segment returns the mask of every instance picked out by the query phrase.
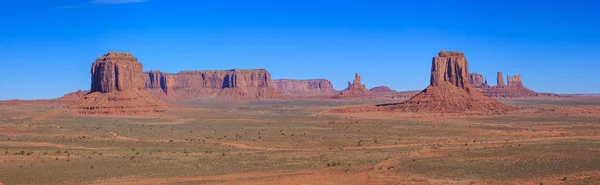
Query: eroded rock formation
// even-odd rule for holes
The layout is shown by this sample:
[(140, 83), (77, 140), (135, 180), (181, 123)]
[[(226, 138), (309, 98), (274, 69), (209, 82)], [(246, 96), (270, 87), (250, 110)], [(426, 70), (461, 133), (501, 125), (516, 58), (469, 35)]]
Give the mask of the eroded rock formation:
[(369, 90), (370, 92), (379, 93), (393, 93), (397, 92), (395, 91), (390, 88), (386, 86), (379, 86), (372, 88)]
[(527, 88), (523, 85), (522, 78), (520, 74), (512, 76), (507, 76), (507, 84), (504, 84), (504, 79), (502, 72), (497, 72), (497, 86), (490, 86), (485, 83), (482, 85), (479, 80), (483, 78), (483, 76), (476, 73), (471, 74), (470, 81), (471, 85), (475, 87), (486, 96), (496, 98), (520, 98), (543, 97), (557, 97), (558, 95), (551, 93), (538, 93), (531, 90)]
[[(522, 80), (521, 75), (516, 75), (512, 76), (507, 76), (507, 85), (503, 84), (503, 77), (501, 76), (498, 77), (498, 85), (493, 87), (485, 88), (481, 88), (480, 91), (487, 96), (491, 97), (500, 98), (519, 98), (539, 96), (548, 96), (548, 93), (537, 93), (525, 87), (524, 86)], [(502, 72), (498, 72), (498, 75), (502, 75)]]
[(136, 89), (143, 88), (142, 75), (142, 69), (143, 65), (134, 57), (129, 53), (110, 52), (96, 59), (92, 66), (91, 71), (92, 78), (91, 83), (91, 92), (99, 92), (106, 93), (116, 91), (122, 91), (128, 89)]
[(490, 86), (487, 83), (487, 79), (485, 79), (483, 75), (476, 73), (471, 73), (469, 76), (469, 82), (473, 87), (480, 88), (486, 88)]
[(333, 88), (332, 84), (329, 80), (323, 79), (297, 80), (284, 79), (278, 80), (273, 80), (273, 84), (275, 89), (284, 94), (290, 96), (296, 96), (300, 97), (305, 96), (311, 96), (332, 95), (339, 92)]
[(462, 52), (458, 52), (440, 51), (438, 55), (432, 59), (432, 64), (430, 86), (410, 99), (402, 103), (390, 107), (391, 110), (411, 112), (460, 113), (499, 113), (507, 111), (510, 107), (483, 95), (480, 92), (470, 85), (469, 80), (468, 63), (466, 58)]
[(361, 76), (357, 73), (355, 73), (355, 77), (352, 83), (348, 82), (348, 87), (340, 92), (339, 94), (334, 96), (334, 98), (338, 99), (343, 98), (358, 98), (372, 95), (372, 94), (361, 82)]
[(495, 86), (499, 87), (503, 87), (505, 86), (503, 74), (502, 72), (497, 72), (497, 85)]
[(81, 114), (132, 114), (145, 113), (164, 112), (169, 106), (165, 103), (157, 99), (144, 90), (144, 82), (142, 76), (142, 64), (134, 57), (129, 53), (110, 52), (98, 58), (92, 65), (91, 74), (91, 89), (90, 93), (78, 92), (69, 97), (79, 96), (79, 100), (73, 102), (70, 108)]
[[(202, 70), (184, 71), (174, 74), (163, 73), (158, 71), (154, 71), (146, 72), (145, 79), (145, 87), (149, 89), (156, 96), (162, 99), (171, 100), (204, 99), (211, 98), (227, 100), (242, 100), (265, 99), (280, 99), (286, 97), (274, 89), (270, 73), (264, 69), (246, 70), (233, 69), (231, 70)], [(151, 89), (161, 89), (164, 93), (157, 92)]]
[(507, 86), (510, 87), (523, 87), (522, 78), (521, 80), (521, 75), (519, 74), (520, 75), (508, 76), (507, 79), (508, 77), (507, 82)]

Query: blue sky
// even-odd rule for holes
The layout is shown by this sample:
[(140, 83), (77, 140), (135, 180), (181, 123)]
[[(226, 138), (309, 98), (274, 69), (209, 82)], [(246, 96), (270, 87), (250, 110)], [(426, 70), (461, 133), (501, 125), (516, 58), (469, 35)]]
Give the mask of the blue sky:
[(438, 1), (371, 1), (273, 0), (264, 1), (234, 0), (209, 1), (205, 0), (95, 0), (2, 0), (0, 8), (0, 75), (0, 100), (54, 98), (79, 89), (90, 89), (90, 67), (95, 58), (109, 51), (132, 52), (144, 65), (144, 70), (159, 69), (166, 72), (197, 69), (267, 68), (274, 79), (285, 78), (299, 79), (326, 78), (332, 81), (336, 89), (343, 89), (357, 71), (363, 78), (363, 83), (369, 88), (385, 84), (395, 90), (418, 90), (428, 86), (431, 59), (440, 50), (459, 50), (464, 52), (469, 60), (470, 71), (483, 74), (495, 85), (495, 72), (500, 71), (507, 75), (522, 74), (525, 85), (535, 91), (563, 93), (600, 93), (600, 19), (600, 3), (595, 1), (570, 0), (526, 1), (517, 0), (485, 1), (478, 0)]

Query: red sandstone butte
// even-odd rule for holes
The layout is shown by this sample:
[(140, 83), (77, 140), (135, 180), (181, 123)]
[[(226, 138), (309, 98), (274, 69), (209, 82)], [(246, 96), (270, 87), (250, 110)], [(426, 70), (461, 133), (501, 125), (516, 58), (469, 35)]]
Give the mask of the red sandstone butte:
[[(110, 52), (96, 59), (91, 68), (91, 91), (80, 97), (78, 101), (74, 101), (70, 107), (80, 114), (122, 114), (127, 115), (132, 114), (145, 113), (164, 112), (169, 106), (169, 105), (157, 99), (144, 90), (144, 82), (142, 76), (142, 64), (134, 57), (129, 53)], [(69, 97), (80, 96), (83, 92), (79, 92)]]
[(273, 80), (273, 84), (275, 89), (284, 94), (290, 96), (298, 96), (296, 97), (312, 96), (333, 95), (339, 92), (334, 89), (332, 84), (329, 80), (325, 79), (315, 79), (303, 80), (281, 79), (278, 80)]
[(476, 89), (470, 85), (469, 80), (468, 63), (467, 59), (462, 52), (439, 51), (439, 55), (433, 58), (432, 63), (430, 85), (421, 92), (405, 102), (399, 104), (385, 105), (390, 107), (390, 109), (395, 111), (414, 112), (447, 113), (482, 113), (486, 114), (491, 113), (501, 113), (510, 110), (510, 106), (505, 105), (491, 98), (485, 96)]
[(469, 82), (473, 87), (478, 88), (485, 88), (489, 87), (488, 82), (487, 84), (487, 79), (485, 79), (483, 75), (476, 73), (471, 73), (469, 76)]
[(355, 77), (352, 83), (348, 82), (348, 87), (340, 92), (339, 94), (334, 96), (333, 98), (337, 99), (352, 98), (359, 98), (369, 96), (373, 95), (372, 94), (361, 82), (361, 78), (359, 74), (355, 72)]

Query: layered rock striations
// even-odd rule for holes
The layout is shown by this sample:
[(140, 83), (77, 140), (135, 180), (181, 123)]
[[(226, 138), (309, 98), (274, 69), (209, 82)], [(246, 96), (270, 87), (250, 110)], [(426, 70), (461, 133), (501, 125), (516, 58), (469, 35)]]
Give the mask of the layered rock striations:
[(332, 84), (329, 80), (325, 79), (296, 80), (288, 79), (280, 79), (278, 80), (273, 80), (273, 85), (275, 89), (284, 94), (290, 96), (298, 96), (296, 97), (314, 96), (333, 95), (339, 92), (334, 89)]
[[(164, 73), (157, 71), (146, 72), (144, 81), (145, 87), (149, 89), (156, 96), (162, 99), (173, 100), (201, 99), (210, 98), (229, 100), (278, 99), (286, 97), (274, 89), (270, 73), (264, 69), (246, 70), (233, 69), (231, 70), (202, 70), (184, 71), (174, 74)], [(151, 89), (160, 89), (165, 94), (157, 92)]]
[(164, 112), (169, 106), (169, 105), (157, 99), (144, 90), (144, 83), (142, 75), (142, 64), (134, 57), (129, 53), (110, 52), (96, 59), (91, 68), (91, 92), (78, 92), (70, 97), (80, 98), (69, 107), (74, 109), (77, 113), (84, 114), (134, 114), (143, 113)]
[(410, 99), (400, 104), (391, 105), (390, 109), (395, 111), (414, 112), (454, 113), (499, 113), (507, 111), (510, 107), (483, 95), (476, 89), (470, 85), (469, 80), (468, 64), (467, 59), (462, 52), (439, 51), (439, 55), (433, 58), (432, 63), (430, 85), (425, 89)]
[(355, 73), (355, 77), (352, 83), (348, 82), (348, 87), (340, 92), (339, 94), (334, 96), (333, 98), (339, 99), (348, 98), (359, 98), (367, 96), (371, 96), (372, 94), (361, 82), (361, 76), (357, 73)]

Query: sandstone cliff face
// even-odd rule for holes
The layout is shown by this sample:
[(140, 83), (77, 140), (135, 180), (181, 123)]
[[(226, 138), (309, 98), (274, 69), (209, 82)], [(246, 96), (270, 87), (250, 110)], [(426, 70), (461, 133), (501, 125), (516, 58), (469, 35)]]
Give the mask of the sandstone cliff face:
[(298, 80), (285, 79), (281, 79), (279, 80), (273, 80), (273, 84), (275, 89), (282, 93), (286, 95), (293, 96), (307, 96), (328, 95), (332, 95), (338, 92), (334, 89), (332, 84), (329, 80), (323, 79)]
[(340, 92), (338, 95), (337, 95), (333, 97), (337, 99), (344, 98), (358, 98), (367, 96), (371, 96), (372, 94), (361, 82), (361, 78), (359, 74), (355, 72), (355, 77), (353, 81), (353, 83), (348, 82), (348, 87)]
[(469, 82), (473, 87), (480, 88), (486, 88), (490, 86), (487, 84), (487, 80), (485, 79), (483, 75), (476, 73), (471, 73), (469, 76)]
[(502, 72), (497, 72), (497, 85), (495, 86), (499, 87), (503, 87), (505, 86), (503, 74)]
[(438, 56), (433, 58), (431, 73), (431, 82), (429, 87), (405, 102), (396, 105), (392, 105), (389, 109), (397, 111), (414, 112), (429, 112), (466, 113), (489, 114), (501, 113), (510, 109), (510, 107), (483, 95), (469, 84), (469, 80), (468, 63), (466, 58), (462, 52), (456, 52), (440, 51)]
[(467, 61), (462, 52), (456, 52), (440, 51), (437, 57), (433, 57), (432, 63), (430, 85), (433, 86), (439, 86), (446, 83), (449, 83), (463, 89), (466, 88), (469, 83), (468, 65)]
[[(231, 70), (202, 70), (184, 71), (174, 74), (164, 73), (157, 71), (145, 72), (145, 87), (155, 96), (165, 100), (177, 100), (200, 99), (210, 98), (228, 100), (242, 100), (265, 99), (280, 99), (285, 97), (282, 94), (276, 91), (273, 87), (270, 73), (264, 69), (246, 70), (233, 69)], [(156, 89), (161, 89), (164, 93), (157, 92)]]
[(370, 92), (379, 93), (393, 93), (397, 92), (395, 91), (390, 88), (386, 86), (379, 86), (375, 87), (369, 90)]
[(68, 106), (80, 114), (123, 114), (127, 115), (132, 114), (163, 112), (170, 106), (165, 103), (157, 99), (144, 90), (144, 81), (142, 75), (142, 64), (134, 57), (129, 53), (124, 53), (110, 52), (96, 59), (92, 66), (91, 92), (87, 93), (81, 91), (69, 96), (78, 99)]
[(143, 79), (145, 88), (150, 89), (161, 89), (163, 92), (168, 94), (169, 89), (172, 88), (170, 85), (175, 84), (175, 77), (173, 74), (165, 73), (161, 72), (157, 70), (151, 70), (153, 71), (145, 72), (143, 74)]
[(175, 74), (176, 83), (171, 88), (175, 88), (200, 87), (205, 88), (216, 88), (220, 89), (225, 88), (248, 87), (272, 87), (271, 82), (271, 77), (270, 73), (263, 69), (247, 70), (231, 69), (233, 70), (207, 70), (185, 71)]
[(92, 64), (91, 73), (92, 74), (91, 87), (91, 92), (99, 92), (106, 93), (116, 91), (120, 91), (128, 89), (138, 89), (143, 88), (142, 75), (142, 69), (143, 65), (134, 57), (129, 53), (110, 52), (96, 59), (96, 61)]
[(512, 76), (508, 76), (507, 85), (509, 87), (523, 87), (522, 78), (521, 80), (521, 76), (520, 74), (518, 75)]

